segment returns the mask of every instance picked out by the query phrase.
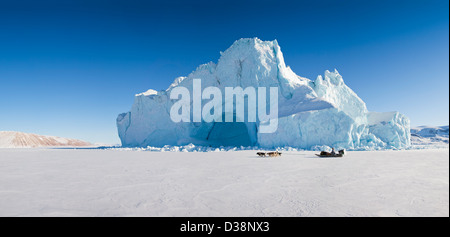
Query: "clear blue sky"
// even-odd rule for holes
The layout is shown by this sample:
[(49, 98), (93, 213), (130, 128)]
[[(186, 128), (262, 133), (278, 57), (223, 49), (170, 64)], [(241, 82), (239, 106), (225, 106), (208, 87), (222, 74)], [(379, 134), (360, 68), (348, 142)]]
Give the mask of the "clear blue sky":
[(400, 111), (409, 117), (413, 126), (424, 125), (448, 125), (449, 118), (449, 2), (445, 0), (373, 1), (197, 1), (59, 1), (0, 1), (0, 130), (12, 130), (83, 139), (93, 142), (119, 143), (115, 122), (117, 115), (130, 110), (135, 94), (151, 89), (166, 89), (175, 77), (188, 75), (200, 64), (218, 60), (220, 51), (224, 51), (238, 38), (257, 37), (263, 40), (278, 40), (288, 65), (299, 75), (313, 79), (326, 70), (338, 69), (347, 84), (364, 100), (371, 111)]

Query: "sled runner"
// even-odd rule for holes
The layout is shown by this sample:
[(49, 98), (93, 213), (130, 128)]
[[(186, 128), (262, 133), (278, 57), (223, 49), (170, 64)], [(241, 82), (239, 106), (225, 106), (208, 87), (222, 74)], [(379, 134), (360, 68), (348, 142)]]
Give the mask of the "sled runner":
[(325, 155), (315, 154), (316, 156), (323, 157), (343, 157), (343, 154), (339, 154), (331, 155), (332, 154), (328, 155)]

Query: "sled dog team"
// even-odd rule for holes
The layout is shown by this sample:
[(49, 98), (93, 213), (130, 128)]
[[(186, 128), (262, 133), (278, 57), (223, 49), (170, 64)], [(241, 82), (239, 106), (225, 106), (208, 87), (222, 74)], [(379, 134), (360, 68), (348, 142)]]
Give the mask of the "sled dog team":
[(281, 153), (277, 151), (273, 152), (257, 152), (257, 155), (261, 157), (266, 157), (266, 155), (272, 157), (281, 156), (282, 153)]

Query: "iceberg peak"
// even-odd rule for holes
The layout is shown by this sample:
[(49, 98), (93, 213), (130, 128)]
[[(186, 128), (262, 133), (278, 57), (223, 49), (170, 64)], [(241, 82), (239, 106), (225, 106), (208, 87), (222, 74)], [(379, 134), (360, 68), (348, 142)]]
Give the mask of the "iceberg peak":
[(158, 93), (156, 90), (150, 89), (145, 92), (140, 93), (135, 95), (136, 96), (144, 96), (157, 95)]

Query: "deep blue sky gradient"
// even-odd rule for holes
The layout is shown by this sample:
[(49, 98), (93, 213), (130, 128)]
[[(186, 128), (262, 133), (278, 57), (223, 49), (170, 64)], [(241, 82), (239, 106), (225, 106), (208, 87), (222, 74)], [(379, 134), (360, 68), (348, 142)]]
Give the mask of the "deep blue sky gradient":
[(198, 65), (211, 61), (217, 62), (221, 51), (225, 50), (238, 38), (257, 37), (263, 40), (278, 40), (288, 65), (299, 75), (313, 79), (326, 70), (338, 69), (347, 84), (364, 100), (371, 111), (400, 111), (409, 117), (413, 126), (424, 125), (448, 125), (449, 118), (449, 2), (444, 0), (401, 1), (155, 1), (0, 1), (0, 130), (12, 130), (83, 139), (93, 142), (119, 143), (115, 123), (117, 114), (130, 110), (135, 94), (151, 89), (166, 89), (176, 77), (189, 75)]

